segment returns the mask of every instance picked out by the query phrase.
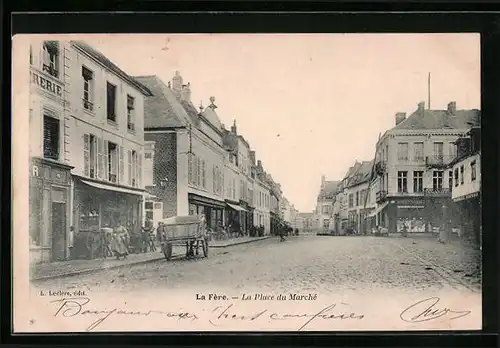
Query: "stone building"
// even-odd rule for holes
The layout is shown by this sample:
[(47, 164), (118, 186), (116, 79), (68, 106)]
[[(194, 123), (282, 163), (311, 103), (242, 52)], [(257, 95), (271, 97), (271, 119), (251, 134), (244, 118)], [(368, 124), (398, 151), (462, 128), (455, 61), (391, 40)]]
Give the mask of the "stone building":
[(334, 217), (333, 209), (337, 194), (337, 190), (340, 183), (339, 181), (330, 181), (326, 180), (326, 176), (324, 174), (321, 178), (320, 190), (317, 197), (317, 203), (314, 216), (316, 226), (315, 228), (319, 231), (326, 231), (335, 229), (334, 224), (333, 215)]
[(420, 102), (416, 111), (408, 117), (403, 113), (397, 113), (395, 117), (395, 126), (384, 134), (377, 143), (376, 152), (375, 171), (377, 175), (376, 184), (378, 188), (376, 196), (377, 205), (377, 223), (388, 228), (390, 233), (401, 231), (404, 222), (410, 232), (430, 231), (433, 227), (438, 228), (443, 224), (443, 210), (449, 210), (447, 215), (453, 220), (452, 224), (456, 223), (457, 214), (453, 210), (451, 203), (451, 188), (453, 180), (453, 173), (447, 167), (456, 156), (456, 150), (455, 141), (469, 130), (469, 123), (477, 124), (481, 115), (479, 110), (458, 110), (455, 102), (450, 102), (446, 110), (431, 110), (425, 109), (425, 102)]
[(151, 96), (151, 92), (110, 61), (101, 53), (82, 41), (38, 41), (31, 44), (30, 55), (31, 86), (30, 93), (30, 155), (32, 163), (30, 197), (30, 248), (33, 262), (48, 262), (82, 257), (89, 258), (100, 257), (103, 249), (100, 229), (104, 227), (116, 227), (120, 222), (131, 230), (140, 228), (142, 217), (142, 198), (144, 189), (141, 164), (144, 148), (143, 123), (143, 102), (145, 96)]

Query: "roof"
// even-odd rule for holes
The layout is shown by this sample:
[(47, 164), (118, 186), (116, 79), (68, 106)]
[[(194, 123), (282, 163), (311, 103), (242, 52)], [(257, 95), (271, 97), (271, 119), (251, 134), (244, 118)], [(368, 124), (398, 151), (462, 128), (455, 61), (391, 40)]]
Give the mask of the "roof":
[(104, 54), (97, 50), (92, 47), (85, 42), (80, 40), (71, 40), (70, 43), (75, 46), (84, 51), (93, 58), (100, 62), (102, 64), (108, 69), (114, 73), (128, 82), (133, 86), (139, 90), (143, 95), (147, 96), (151, 96), (152, 92), (145, 86), (119, 68), (119, 67), (108, 59)]
[(215, 128), (219, 131), (222, 131), (222, 124), (217, 114), (213, 108), (209, 106), (210, 107), (205, 108), (205, 109), (202, 114), (208, 122), (210, 122), (214, 128)]
[(346, 183), (346, 187), (350, 187), (352, 186), (361, 184), (370, 180), (373, 165), (373, 161), (364, 161), (360, 162), (356, 162), (354, 166), (351, 167), (346, 175), (347, 182)]
[(334, 198), (337, 192), (340, 182), (341, 181), (325, 181), (323, 186), (322, 186), (318, 195), (319, 198)]
[(134, 78), (152, 91), (153, 95), (145, 99), (144, 128), (167, 128), (182, 127), (192, 122), (192, 118), (186, 111), (177, 99), (171, 90), (158, 76), (139, 76)]
[(447, 110), (423, 110), (423, 112), (416, 110), (407, 118), (392, 129), (429, 129), (427, 130), (436, 129), (468, 129), (473, 125), (480, 125), (480, 110), (474, 109), (470, 110), (456, 110), (454, 114), (450, 114)]

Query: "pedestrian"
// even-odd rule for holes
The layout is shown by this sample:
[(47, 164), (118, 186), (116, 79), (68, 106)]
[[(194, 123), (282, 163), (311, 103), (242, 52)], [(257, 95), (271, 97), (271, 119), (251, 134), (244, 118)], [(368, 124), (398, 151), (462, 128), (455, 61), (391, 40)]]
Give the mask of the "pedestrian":
[(402, 231), (402, 236), (406, 238), (407, 236), (407, 227), (405, 222), (403, 222)]
[(111, 250), (118, 260), (123, 257), (124, 260), (127, 256), (129, 254), (127, 249), (130, 238), (129, 233), (123, 225), (122, 220), (120, 222), (113, 232), (111, 239)]

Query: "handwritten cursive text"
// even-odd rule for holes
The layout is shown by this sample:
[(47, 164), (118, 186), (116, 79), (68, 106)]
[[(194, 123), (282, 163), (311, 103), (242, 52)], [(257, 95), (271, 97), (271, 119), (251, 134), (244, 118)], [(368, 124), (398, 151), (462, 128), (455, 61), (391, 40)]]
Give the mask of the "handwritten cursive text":
[(437, 305), (440, 301), (440, 297), (432, 297), (417, 302), (413, 304), (401, 312), (400, 317), (403, 321), (413, 323), (423, 322), (433, 320), (450, 314), (449, 320), (457, 319), (466, 316), (472, 312), (467, 310), (461, 311), (452, 310), (446, 307), (439, 308)]

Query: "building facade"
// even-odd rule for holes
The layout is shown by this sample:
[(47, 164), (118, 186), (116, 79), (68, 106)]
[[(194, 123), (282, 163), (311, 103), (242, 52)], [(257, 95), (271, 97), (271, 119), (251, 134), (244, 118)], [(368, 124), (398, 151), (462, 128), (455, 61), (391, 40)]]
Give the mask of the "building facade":
[(163, 218), (186, 215), (201, 214), (205, 215), (209, 227), (214, 230), (223, 227), (223, 212), (226, 205), (224, 201), (224, 160), (226, 153), (223, 142), (222, 125), (216, 113), (215, 99), (211, 97), (211, 104), (206, 108), (200, 107), (198, 111), (191, 101), (191, 83), (184, 84), (180, 73), (176, 72), (171, 82), (165, 83), (156, 76), (143, 76), (135, 78), (151, 90), (153, 95), (145, 100), (145, 140), (153, 144), (155, 149), (152, 166), (153, 179), (149, 181), (148, 192), (157, 202), (162, 204)]
[(449, 103), (447, 110), (425, 110), (425, 102), (420, 102), (416, 111), (407, 118), (405, 113), (396, 113), (396, 126), (387, 131), (377, 143), (377, 150), (375, 170), (378, 176), (376, 183), (378, 187), (376, 198), (378, 205), (377, 220), (380, 225), (387, 227), (390, 233), (401, 232), (405, 223), (409, 232), (431, 231), (433, 227), (443, 226), (443, 211), (448, 211), (448, 215), (455, 225), (457, 215), (451, 203), (452, 172), (446, 168), (456, 155), (455, 141), (469, 129), (468, 123), (478, 122), (480, 115), (479, 110), (457, 110), (454, 102)]
[(459, 209), (461, 238), (467, 241), (471, 241), (481, 247), (482, 232), (481, 221), (481, 159), (480, 136), (480, 127), (475, 127), (470, 130), (466, 136), (457, 140), (457, 158), (449, 165), (453, 175), (452, 199)]
[(360, 234), (364, 234), (368, 233), (368, 227), (365, 221), (368, 216), (371, 212), (373, 208), (370, 201), (369, 188), (373, 163), (372, 161), (364, 161), (357, 165), (356, 169), (350, 177), (346, 184), (347, 206), (348, 227)]
[[(35, 92), (31, 101), (33, 122), (30, 127), (30, 138), (31, 156), (36, 164), (31, 173), (43, 173), (42, 188), (29, 199), (33, 201), (34, 218), (41, 217), (43, 222), (41, 229), (35, 223), (33, 234), (38, 235), (39, 252), (35, 252), (34, 262), (47, 262), (81, 257), (90, 258), (102, 256), (103, 242), (100, 232), (103, 227), (115, 228), (119, 224), (126, 225), (132, 232), (140, 228), (141, 220), (143, 188), (141, 163), (144, 149), (143, 124), (143, 99), (152, 93), (120, 69), (99, 52), (82, 41), (45, 41), (32, 44), (30, 55), (32, 82), (35, 91), (39, 88), (43, 93)], [(35, 207), (38, 201), (42, 201), (41, 210)], [(46, 100), (51, 90), (54, 95)]]
[(320, 190), (317, 197), (317, 203), (315, 211), (315, 219), (316, 229), (323, 232), (330, 231), (335, 229), (334, 216), (334, 205), (337, 198), (337, 193), (339, 182), (337, 181), (330, 181), (326, 180), (326, 176), (324, 174), (321, 179), (321, 183)]

